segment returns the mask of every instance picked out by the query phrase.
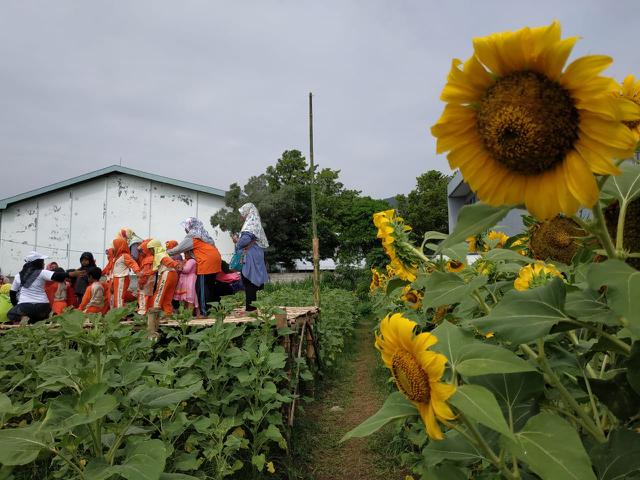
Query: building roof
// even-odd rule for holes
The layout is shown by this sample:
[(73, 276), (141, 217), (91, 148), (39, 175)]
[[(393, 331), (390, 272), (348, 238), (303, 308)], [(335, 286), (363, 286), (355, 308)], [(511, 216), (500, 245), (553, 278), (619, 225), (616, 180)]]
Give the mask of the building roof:
[(221, 197), (224, 197), (226, 191), (218, 189), (181, 180), (174, 179), (118, 165), (111, 165), (111, 166), (75, 177), (43, 187), (0, 200), (0, 210), (4, 209), (10, 204), (57, 190), (113, 173), (120, 173), (180, 187)]
[(455, 173), (447, 185), (447, 189), (448, 197), (463, 197), (468, 195), (471, 191), (468, 184), (464, 180), (460, 171), (458, 169)]

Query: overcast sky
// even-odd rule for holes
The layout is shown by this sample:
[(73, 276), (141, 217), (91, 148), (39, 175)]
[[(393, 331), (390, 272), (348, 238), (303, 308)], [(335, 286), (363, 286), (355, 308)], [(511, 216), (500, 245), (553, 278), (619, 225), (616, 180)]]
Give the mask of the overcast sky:
[(608, 74), (620, 79), (628, 73), (640, 74), (639, 28), (640, 0), (511, 1), (402, 0), (278, 1), (132, 1), (0, 0), (0, 199), (122, 161), (124, 166), (225, 189), (229, 184), (263, 172), (286, 149), (299, 149), (308, 154), (307, 93), (314, 92), (316, 162), (341, 171), (342, 182), (377, 198), (410, 191), (417, 175), (431, 168), (450, 172), (444, 156), (437, 156), (429, 129), (444, 107), (438, 99), (453, 57), (465, 59), (471, 54), (471, 37), (561, 20), (564, 35), (583, 36), (572, 56), (600, 52), (616, 59)]

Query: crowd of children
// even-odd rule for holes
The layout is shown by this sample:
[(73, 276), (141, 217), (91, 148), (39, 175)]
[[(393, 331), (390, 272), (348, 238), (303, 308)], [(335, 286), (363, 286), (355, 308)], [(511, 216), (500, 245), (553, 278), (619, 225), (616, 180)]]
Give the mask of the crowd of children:
[[(170, 240), (164, 243), (155, 238), (142, 239), (129, 228), (120, 228), (106, 253), (108, 262), (104, 268), (99, 268), (91, 252), (85, 252), (80, 256), (80, 268), (65, 271), (54, 262), (44, 265), (45, 256), (33, 251), (25, 259), (25, 264), (9, 289), (11, 308), (5, 313), (8, 321), (19, 321), (24, 315), (35, 321), (63, 312), (66, 308), (76, 308), (86, 313), (105, 313), (112, 308), (120, 308), (131, 302), (137, 302), (137, 314), (151, 316), (172, 315), (179, 306), (199, 317), (207, 316), (210, 303), (220, 301), (221, 296), (232, 294), (239, 290), (246, 290), (246, 307), (249, 312), (256, 308), (251, 304), (256, 298), (256, 293), (268, 279), (262, 250), (268, 246), (257, 209), (251, 204), (245, 204), (239, 210), (245, 222), (240, 237), (233, 236), (237, 251), (242, 253), (243, 263), (239, 272), (230, 271), (227, 263), (223, 261), (215, 243), (199, 219), (191, 217), (182, 222), (186, 235), (182, 241)], [(0, 297), (0, 310), (5, 307)]]

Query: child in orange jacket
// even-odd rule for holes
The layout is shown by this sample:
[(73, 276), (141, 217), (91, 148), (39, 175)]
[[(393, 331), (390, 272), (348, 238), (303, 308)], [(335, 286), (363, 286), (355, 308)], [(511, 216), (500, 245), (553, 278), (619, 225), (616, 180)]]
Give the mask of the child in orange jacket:
[(135, 260), (130, 256), (128, 242), (123, 238), (120, 237), (113, 240), (114, 258), (112, 273), (113, 277), (112, 294), (114, 308), (124, 307), (126, 302), (136, 299), (128, 290), (130, 281), (129, 275), (131, 270), (137, 274), (140, 272), (140, 268)]
[(153, 300), (152, 309), (156, 311), (162, 310), (166, 316), (173, 314), (173, 310), (172, 301), (177, 283), (178, 279), (178, 272), (182, 267), (181, 263), (174, 260), (168, 255), (164, 246), (157, 239), (152, 239), (147, 243), (147, 248), (153, 252), (153, 268), (157, 270), (158, 276), (156, 290)]
[(140, 266), (140, 274), (138, 277), (138, 308), (137, 313), (141, 315), (145, 315), (152, 304), (153, 296), (156, 280), (156, 272), (153, 267), (154, 256), (147, 246), (149, 239), (147, 239), (140, 243), (138, 249), (139, 253), (138, 262)]
[(106, 313), (109, 309), (109, 292), (105, 282), (99, 282), (103, 271), (98, 267), (92, 267), (87, 272), (89, 284), (82, 299), (82, 301), (78, 309), (86, 313)]

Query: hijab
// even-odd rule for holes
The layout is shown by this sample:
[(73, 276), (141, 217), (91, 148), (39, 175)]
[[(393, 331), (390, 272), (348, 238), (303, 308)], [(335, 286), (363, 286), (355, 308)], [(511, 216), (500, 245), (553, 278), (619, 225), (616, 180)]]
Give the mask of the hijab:
[[(139, 260), (141, 266), (149, 264), (153, 264), (154, 260), (154, 256), (153, 252), (149, 249), (148, 245), (151, 239), (145, 239), (139, 246), (140, 255)], [(155, 268), (152, 269), (155, 270)]]
[(44, 259), (39, 259), (28, 262), (26, 262), (23, 267), (19, 273), (21, 286), (24, 288), (29, 288), (38, 277), (44, 268)]
[(114, 259), (118, 259), (122, 255), (129, 252), (129, 248), (126, 238), (118, 237), (113, 240), (114, 255)]
[(245, 219), (244, 223), (241, 229), (241, 232), (248, 232), (254, 235), (256, 239), (256, 243), (263, 249), (268, 248), (269, 244), (265, 233), (261, 223), (261, 219), (257, 209), (253, 203), (246, 203), (239, 208), (240, 213)]
[(80, 262), (82, 266), (82, 259), (86, 259), (90, 261), (90, 265), (86, 267), (81, 266), (80, 270), (81, 269), (86, 269), (97, 266), (96, 265), (96, 263), (92, 253), (90, 252), (83, 252), (80, 257)]
[(122, 227), (119, 232), (119, 236), (127, 240), (128, 245), (129, 247), (134, 244), (136, 243), (140, 243), (144, 240), (138, 236), (131, 229), (127, 227)]
[(215, 243), (213, 239), (206, 230), (202, 221), (197, 218), (193, 217), (188, 217), (185, 221), (181, 222), (181, 226), (185, 229), (187, 233), (187, 237), (196, 238), (215, 246)]
[(156, 239), (150, 239), (146, 246), (154, 252), (153, 269), (157, 270), (160, 265), (163, 258), (168, 257), (165, 247), (161, 243), (161, 242)]

